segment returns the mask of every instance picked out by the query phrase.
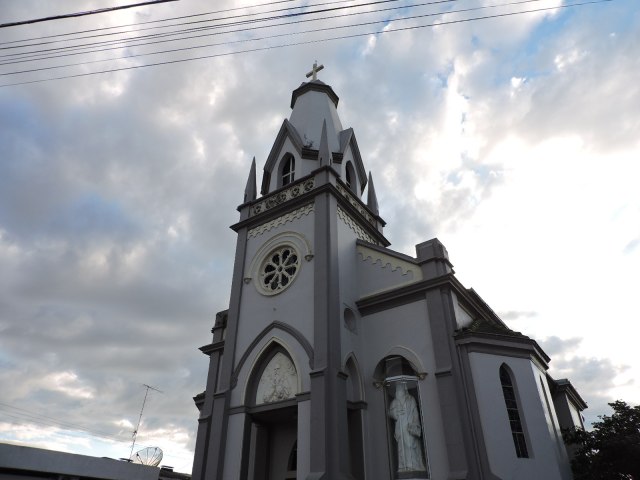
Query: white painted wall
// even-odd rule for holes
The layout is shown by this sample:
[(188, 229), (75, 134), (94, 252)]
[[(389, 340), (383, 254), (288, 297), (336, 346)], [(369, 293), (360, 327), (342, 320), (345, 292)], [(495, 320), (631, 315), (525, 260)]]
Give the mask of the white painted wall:
[[(478, 408), (491, 471), (499, 478), (523, 480), (569, 480), (571, 476), (566, 457), (561, 457), (554, 433), (554, 429), (541, 393), (539, 380), (541, 372), (530, 359), (519, 358), (472, 352), (469, 356)], [(503, 363), (507, 364), (513, 374), (513, 379), (519, 403), (521, 420), (523, 424), (530, 458), (518, 458), (516, 455), (499, 377), (499, 368)]]

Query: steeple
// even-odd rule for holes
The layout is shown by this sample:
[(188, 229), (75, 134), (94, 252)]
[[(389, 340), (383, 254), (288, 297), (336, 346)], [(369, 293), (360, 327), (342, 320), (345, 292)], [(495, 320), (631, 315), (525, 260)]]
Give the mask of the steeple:
[(353, 129), (343, 129), (337, 110), (338, 98), (332, 87), (317, 79), (317, 73), (325, 67), (316, 63), (307, 75), (311, 80), (303, 83), (292, 92), (290, 118), (284, 120), (265, 163), (260, 192), (263, 196), (282, 188), (291, 182), (309, 175), (322, 166), (332, 166), (340, 180), (348, 186), (350, 191), (360, 200), (367, 183), (367, 176)]
[(289, 120), (301, 137), (304, 147), (315, 149), (319, 148), (323, 122), (326, 122), (328, 145), (330, 150), (334, 152), (339, 151), (340, 147), (339, 135), (343, 128), (337, 111), (337, 107), (339, 99), (331, 87), (319, 80), (313, 80), (303, 84), (292, 93), (291, 107), (293, 110)]

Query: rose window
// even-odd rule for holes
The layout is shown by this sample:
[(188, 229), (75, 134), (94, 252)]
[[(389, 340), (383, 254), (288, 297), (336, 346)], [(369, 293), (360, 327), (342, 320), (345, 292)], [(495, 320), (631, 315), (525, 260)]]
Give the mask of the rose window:
[(273, 294), (278, 293), (287, 287), (293, 280), (300, 268), (299, 256), (294, 248), (290, 246), (285, 246), (272, 251), (266, 258), (263, 263), (261, 270), (261, 287), (266, 293)]

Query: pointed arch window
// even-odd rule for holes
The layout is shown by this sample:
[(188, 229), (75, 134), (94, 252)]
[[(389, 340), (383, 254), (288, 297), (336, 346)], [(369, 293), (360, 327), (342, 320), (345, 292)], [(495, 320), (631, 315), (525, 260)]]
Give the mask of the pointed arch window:
[(351, 162), (347, 162), (345, 169), (345, 182), (350, 190), (357, 195), (357, 191), (356, 184), (357, 182), (355, 172), (353, 166)]
[(285, 480), (295, 480), (297, 477), (297, 440), (291, 449), (287, 463), (287, 471), (286, 475)]
[(523, 427), (518, 406), (517, 398), (515, 389), (510, 372), (504, 364), (500, 368), (499, 375), (507, 412), (516, 454), (520, 458), (528, 458), (529, 456)]
[(281, 179), (282, 183), (281, 186), (285, 186), (293, 182), (295, 177), (295, 160), (293, 156), (289, 155), (289, 156), (285, 157), (284, 162), (282, 169), (282, 174)]

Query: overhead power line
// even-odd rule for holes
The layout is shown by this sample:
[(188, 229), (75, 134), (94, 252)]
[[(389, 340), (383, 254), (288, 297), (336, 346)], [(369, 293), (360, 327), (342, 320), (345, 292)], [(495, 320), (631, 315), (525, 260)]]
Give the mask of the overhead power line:
[[(357, 23), (345, 25), (332, 26), (295, 32), (291, 32), (237, 40), (220, 42), (180, 48), (120, 56), (103, 59), (21, 70), (12, 72), (0, 73), (0, 76), (13, 75), (80, 66), (110, 61), (114, 61), (146, 56), (180, 52), (212, 47), (260, 41), (283, 37), (365, 26), (390, 23), (388, 19)], [(481, 7), (476, 7), (447, 11), (447, 14), (458, 13), (465, 13), (504, 6), (510, 6), (542, 1), (544, 0), (521, 0), (516, 2), (512, 2)], [(394, 10), (406, 7), (394, 7), (373, 11), (344, 14), (308, 20), (302, 20), (290, 23), (304, 23), (314, 21), (339, 18), (363, 14), (376, 13), (383, 11)], [(393, 18), (394, 22), (410, 20), (441, 15), (442, 12)], [(45, 59), (57, 58), (88, 53), (94, 53), (115, 49), (107, 48), (85, 52), (79, 52), (50, 56)], [(234, 30), (225, 33), (238, 32), (276, 27), (284, 24), (271, 25)], [(0, 63), (0, 65), (5, 65), (25, 62), (34, 60), (23, 60), (17, 61)], [(165, 42), (167, 40), (133, 45), (131, 46), (148, 45), (153, 45)], [(209, 37), (218, 34), (207, 34), (187, 38)], [(415, 4), (410, 6), (422, 5), (426, 4)], [(448, 2), (457, 0), (443, 0)]]
[(531, 13), (604, 3), (614, 0), (590, 0), (581, 2), (551, 7), (544, 7), (514, 12), (497, 13), (492, 15), (480, 16), (405, 27), (390, 28), (379, 31), (357, 33), (298, 42), (287, 43), (214, 54), (195, 57), (158, 62), (103, 70), (34, 80), (30, 80), (0, 85), (0, 88), (5, 87), (38, 83), (49, 81), (83, 77), (116, 72), (132, 70), (149, 67), (175, 64), (200, 60), (223, 57), (239, 54), (256, 52), (288, 47), (304, 45), (369, 36), (375, 36), (387, 33), (415, 30), (420, 29), (489, 19), (502, 18)]
[[(292, 2), (298, 0), (280, 0), (280, 1), (258, 4), (248, 7), (240, 7), (171, 18), (136, 23), (116, 26), (98, 28), (73, 32), (11, 41), (2, 43), (0, 45), (9, 45), (24, 42), (70, 36), (116, 29), (163, 22), (188, 18), (206, 16), (258, 7)], [(213, 19), (192, 21), (173, 24), (142, 28), (134, 30), (127, 30), (73, 38), (73, 40), (92, 38), (151, 30), (176, 26), (186, 25), (209, 22), (219, 20), (215, 18)], [(235, 18), (254, 16), (266, 13), (271, 13), (288, 10), (293, 10), (320, 6), (348, 3), (354, 0), (340, 0), (334, 1), (281, 8), (259, 12), (249, 13), (235, 16)], [(0, 49), (19, 48), (55, 43), (60, 40), (52, 40), (54, 41), (43, 42), (35, 44), (27, 44), (8, 47), (0, 47)]]
[(85, 426), (57, 419), (53, 417), (30, 411), (26, 409), (0, 402), (0, 414), (19, 420), (38, 424), (48, 426), (77, 431), (90, 434), (94, 436), (120, 442), (127, 442), (129, 441), (115, 435), (91, 429)]
[[(65, 432), (81, 434), (96, 438), (107, 440), (115, 443), (126, 444), (130, 444), (130, 436), (122, 437), (90, 429), (84, 426), (66, 421), (59, 420), (53, 417), (37, 413), (23, 408), (0, 402), (0, 415), (5, 417), (7, 422), (16, 425), (23, 426), (29, 424), (56, 428)], [(172, 454), (165, 451), (163, 456), (183, 460), (187, 460), (191, 457), (185, 457)], [(150, 447), (148, 445), (137, 443), (138, 447)]]
[[(260, 26), (255, 26), (217, 32), (187, 36), (176, 39), (168, 39), (126, 44), (128, 48), (132, 47), (154, 45), (170, 42), (189, 40), (233, 33), (238, 33), (278, 27), (360, 15), (374, 14), (394, 10), (454, 2), (459, 0), (438, 0), (428, 2), (380, 9), (321, 17), (310, 19), (296, 20)], [(0, 55), (0, 59), (12, 56), (11, 60), (0, 61), (0, 65), (6, 65), (80, 55), (120, 49), (125, 46), (119, 45), (99, 49), (80, 51), (73, 51), (69, 53), (53, 54), (41, 56), (37, 54), (15, 58), (17, 54), (7, 55)], [(185, 50), (256, 40), (254, 39), (246, 39), (238, 41), (232, 41), (193, 47), (189, 47), (167, 50), (157, 53), (166, 53)], [(452, 10), (445, 13), (452, 13), (476, 10), (501, 6), (543, 1), (544, 0), (522, 0), (518, 2), (460, 10)], [(262, 37), (261, 39), (329, 30), (335, 28), (345, 28), (345, 26), (336, 27), (275, 35), (268, 37)], [(390, 18), (382, 21), (348, 25), (346, 27), (388, 22)], [(113, 58), (113, 60), (151, 54), (156, 54), (156, 52)], [(398, 17), (393, 20), (401, 20), (409, 18), (418, 18), (422, 16), (414, 16), (412, 17)], [(427, 16), (439, 15), (444, 12), (438, 12)], [(96, 63), (90, 61), (86, 63)]]
[[(269, 16), (255, 19), (236, 20), (248, 16), (242, 15), (224, 17), (208, 20), (207, 22), (230, 20), (225, 23), (193, 28), (184, 29), (145, 35), (75, 45), (71, 45), (34, 51), (23, 52), (0, 55), (0, 58), (5, 57), (16, 57), (27, 56), (31, 54), (39, 55), (42, 52), (65, 51), (102, 45), (115, 45), (125, 43), (129, 41), (135, 41), (173, 36), (191, 33), (199, 31), (229, 27), (253, 23), (258, 23), (296, 17), (306, 16), (334, 11), (359, 8), (400, 1), (401, 0), (376, 0), (374, 1), (339, 7), (325, 8), (303, 12), (298, 12), (280, 15)], [(457, 0), (433, 0), (422, 5), (428, 5), (452, 2)], [(261, 13), (268, 13), (277, 12), (281, 10), (274, 10)], [(168, 41), (173, 41), (182, 40), (182, 38), (179, 38)], [(123, 32), (126, 33), (135, 33), (133, 32)], [(0, 50), (6, 49), (1, 47)], [(333, 4), (337, 2), (329, 2)]]
[(89, 11), (58, 15), (22, 21), (12, 22), (0, 24), (0, 28), (4, 28), (24, 25), (49, 21), (85, 16), (109, 12), (118, 10), (157, 4), (176, 1), (179, 0), (153, 0), (134, 4), (105, 8)]

